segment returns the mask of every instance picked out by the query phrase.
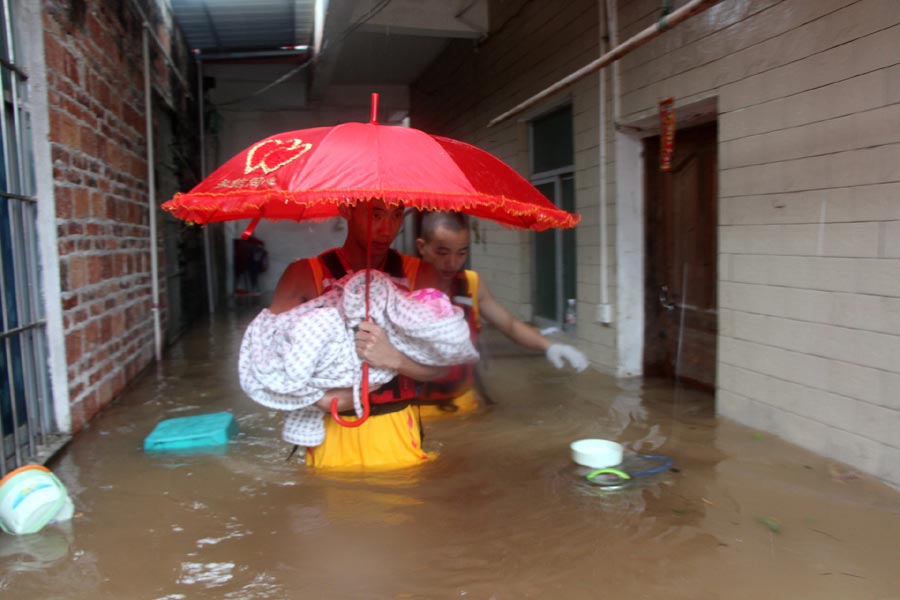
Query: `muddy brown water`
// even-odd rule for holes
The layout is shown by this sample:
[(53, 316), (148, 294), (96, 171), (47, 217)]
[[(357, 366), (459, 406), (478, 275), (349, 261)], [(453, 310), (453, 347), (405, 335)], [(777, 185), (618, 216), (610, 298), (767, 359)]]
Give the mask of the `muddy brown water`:
[[(900, 493), (845, 466), (801, 450), (766, 434), (714, 417), (712, 397), (653, 381), (619, 381), (592, 370), (580, 375), (556, 372), (539, 356), (524, 354), (495, 336), (486, 336), (484, 378), (492, 403), (476, 414), (427, 423), (425, 445), (440, 458), (421, 467), (389, 472), (319, 474), (306, 469), (279, 438), (280, 415), (251, 403), (240, 391), (236, 377), (237, 347), (251, 312), (245, 310), (193, 328), (169, 350), (163, 364), (148, 371), (49, 464), (68, 487), (77, 509), (74, 519), (29, 536), (0, 535), (0, 597), (14, 599), (414, 599), (627, 598), (631, 599), (900, 598)], [(673, 458), (675, 469), (638, 478), (628, 488), (605, 490), (589, 484), (569, 456), (568, 443), (587, 436), (614, 439), (626, 444), (626, 454), (661, 454)], [(233, 411), (241, 431), (220, 453), (145, 454), (141, 441), (161, 419), (224, 410)]]

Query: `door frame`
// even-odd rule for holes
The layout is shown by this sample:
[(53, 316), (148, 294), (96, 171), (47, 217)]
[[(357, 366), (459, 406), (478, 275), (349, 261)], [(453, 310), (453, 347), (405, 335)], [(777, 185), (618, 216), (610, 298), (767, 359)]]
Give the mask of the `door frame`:
[[(654, 110), (641, 113), (640, 117), (627, 121), (617, 122), (615, 137), (615, 191), (616, 237), (615, 242), (616, 264), (616, 377), (638, 377), (643, 375), (645, 315), (645, 209), (643, 139), (660, 134), (658, 111)], [(676, 131), (675, 146), (677, 150), (677, 130), (717, 120), (718, 114), (718, 103), (715, 95), (687, 104), (675, 106)]]
[[(532, 261), (535, 275), (532, 279), (532, 285), (531, 296), (533, 300), (533, 322), (541, 327), (552, 326), (561, 327), (563, 323), (565, 300), (563, 287), (563, 241), (557, 230), (553, 230), (554, 234), (554, 245), (555, 257), (554, 266), (556, 301), (556, 318), (552, 320), (537, 314), (537, 292), (536, 285), (537, 277), (538, 251), (535, 243), (531, 243)], [(544, 172), (531, 179), (531, 183), (536, 187), (542, 185), (552, 183), (554, 188), (553, 197), (554, 204), (558, 204), (562, 191), (562, 178), (567, 175), (574, 176), (571, 166), (550, 171)]]
[[(712, 121), (676, 130), (676, 140), (681, 139), (682, 152), (676, 151), (670, 173), (658, 173), (658, 168), (660, 141), (658, 136), (644, 138), (646, 243), (645, 274), (646, 278), (644, 372), (706, 390), (715, 388), (718, 320), (717, 283), (718, 224), (717, 121)], [(692, 165), (698, 187), (687, 195), (679, 196), (676, 188), (691, 184), (690, 169)], [(694, 258), (692, 262), (678, 262), (679, 253), (682, 261)], [(669, 289), (676, 293), (670, 298), (667, 293)], [(682, 352), (682, 339), (687, 342)], [(689, 294), (689, 282), (694, 285)], [(711, 345), (708, 340), (711, 333), (713, 338)], [(692, 276), (687, 276), (692, 265)]]

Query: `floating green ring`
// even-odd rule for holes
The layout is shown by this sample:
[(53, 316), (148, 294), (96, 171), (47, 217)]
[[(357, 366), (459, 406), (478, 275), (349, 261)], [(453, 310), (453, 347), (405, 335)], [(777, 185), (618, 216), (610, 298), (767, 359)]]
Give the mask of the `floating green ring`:
[[(586, 475), (586, 479), (592, 483), (596, 483), (592, 479), (600, 475), (607, 474), (614, 475), (620, 478), (624, 482), (631, 479), (631, 476), (627, 473), (618, 469), (612, 468), (601, 468), (603, 469), (598, 469), (591, 472)], [(612, 484), (606, 484), (609, 485), (617, 485), (621, 482), (617, 482)], [(601, 484), (597, 483), (597, 485), (605, 485)]]

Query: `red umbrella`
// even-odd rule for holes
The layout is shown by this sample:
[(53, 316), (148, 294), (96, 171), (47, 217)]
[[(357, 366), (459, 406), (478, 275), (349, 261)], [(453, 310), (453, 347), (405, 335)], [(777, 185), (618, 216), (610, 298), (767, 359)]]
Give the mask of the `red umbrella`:
[[(483, 149), (465, 143), (412, 128), (377, 124), (377, 94), (373, 94), (370, 123), (350, 123), (287, 132), (264, 138), (227, 161), (188, 193), (179, 193), (161, 207), (180, 219), (199, 224), (232, 220), (253, 219), (243, 237), (248, 237), (260, 219), (320, 220), (338, 216), (338, 206), (377, 198), (389, 203), (399, 203), (422, 210), (453, 210), (488, 219), (510, 227), (543, 230), (552, 227), (574, 227), (581, 217), (559, 209), (513, 169)], [(368, 364), (364, 364), (363, 387), (364, 413), (361, 419), (348, 424), (339, 418), (334, 400), (331, 414), (342, 424), (357, 426), (368, 416)]]
[(373, 119), (368, 123), (347, 122), (336, 126), (314, 128), (281, 133), (261, 140), (230, 159), (188, 193), (178, 194), (162, 207), (177, 217), (197, 224), (244, 219), (325, 219), (337, 216), (339, 204), (378, 198), (423, 210), (453, 210), (492, 220), (511, 227), (543, 230), (552, 227), (573, 227), (580, 217), (559, 209), (518, 173), (491, 154), (469, 144), (406, 127), (381, 125), (376, 122), (377, 100), (373, 99)]

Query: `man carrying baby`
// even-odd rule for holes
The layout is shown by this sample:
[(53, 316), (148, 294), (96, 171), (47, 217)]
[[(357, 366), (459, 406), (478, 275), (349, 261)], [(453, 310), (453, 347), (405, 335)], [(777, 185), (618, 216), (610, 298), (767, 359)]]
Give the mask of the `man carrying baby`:
[[(393, 346), (382, 328), (371, 322), (361, 322), (358, 327), (355, 343), (358, 356), (372, 367), (396, 370), (400, 375), (370, 393), (371, 416), (358, 427), (345, 427), (325, 416), (325, 440), (321, 445), (307, 448), (306, 464), (313, 467), (400, 467), (424, 462), (430, 457), (422, 448), (419, 421), (411, 405), (416, 393), (414, 380), (427, 381), (446, 375), (447, 368), (423, 365), (410, 359)], [(368, 265), (389, 275), (396, 283), (409, 289), (415, 289), (421, 264), (419, 259), (397, 253), (390, 246), (403, 224), (403, 204), (390, 204), (377, 199), (340, 207), (340, 214), (347, 222), (347, 234), (343, 245), (312, 258), (297, 260), (288, 266), (278, 283), (269, 310), (276, 314), (285, 312), (328, 291), (333, 283), (350, 273), (364, 269)], [(350, 387), (327, 391), (317, 405), (323, 412), (330, 412), (332, 399), (337, 398), (343, 421), (356, 421)]]

